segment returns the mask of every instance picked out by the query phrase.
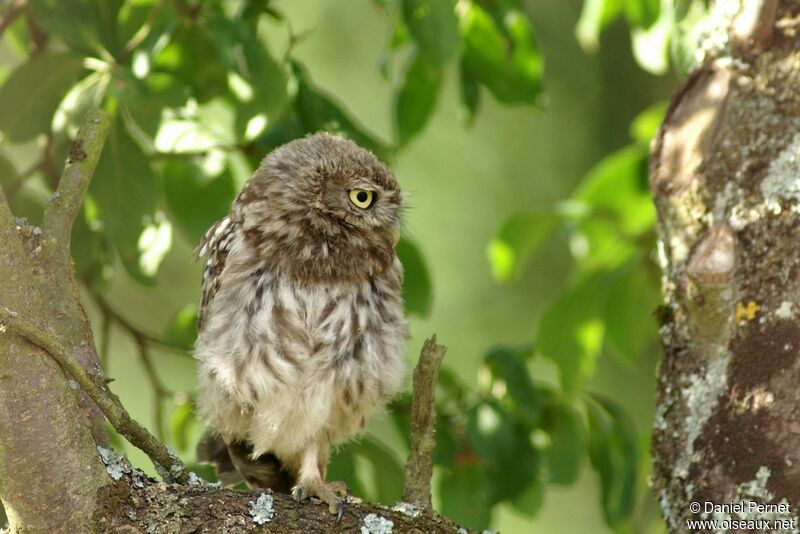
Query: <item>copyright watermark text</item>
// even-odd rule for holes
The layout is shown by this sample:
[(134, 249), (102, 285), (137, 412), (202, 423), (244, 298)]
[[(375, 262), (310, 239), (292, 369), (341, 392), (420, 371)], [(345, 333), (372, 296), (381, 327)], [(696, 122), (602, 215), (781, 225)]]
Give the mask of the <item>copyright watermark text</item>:
[(797, 532), (798, 522), (797, 517), (792, 517), (790, 506), (787, 502), (775, 503), (762, 503), (752, 500), (745, 500), (740, 502), (716, 503), (708, 501), (695, 501), (690, 503), (689, 511), (699, 519), (686, 519), (686, 526), (688, 530), (693, 532), (704, 531), (728, 531), (733, 530), (756, 531), (778, 531)]

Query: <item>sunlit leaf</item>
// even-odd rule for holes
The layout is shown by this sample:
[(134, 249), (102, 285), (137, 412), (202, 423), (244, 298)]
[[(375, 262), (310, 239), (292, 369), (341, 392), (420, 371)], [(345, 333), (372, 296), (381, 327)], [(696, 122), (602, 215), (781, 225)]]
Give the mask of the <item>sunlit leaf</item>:
[(601, 30), (615, 20), (622, 12), (625, 2), (630, 0), (583, 0), (583, 6), (580, 17), (575, 29), (576, 38), (584, 50), (591, 52), (596, 50), (599, 45), (599, 37)]
[(636, 116), (630, 125), (630, 135), (633, 140), (640, 143), (648, 144), (655, 135), (659, 127), (665, 116), (668, 105), (667, 101), (660, 101), (651, 105)]
[[(162, 254), (167, 235), (162, 226), (166, 221), (156, 221), (156, 201), (157, 191), (156, 180), (147, 159), (137, 144), (132, 141), (117, 117), (111, 130), (90, 188), (99, 210), (99, 215), (128, 273), (139, 282), (151, 285), (154, 265), (141, 263), (144, 254), (149, 251)], [(141, 238), (147, 230), (149, 239), (141, 243)], [(149, 256), (149, 260), (156, 261), (159, 257)]]
[[(248, 20), (236, 17), (231, 19), (224, 14), (221, 5), (212, 11), (209, 21), (213, 45), (219, 58), (228, 68), (227, 78), (229, 87), (238, 100), (236, 111), (236, 130), (240, 137), (245, 137), (252, 120), (260, 115), (264, 116), (263, 126), (266, 126), (266, 119), (275, 117), (284, 107), (288, 100), (286, 74), (270, 54), (266, 46)], [(256, 136), (250, 131), (251, 138)]]
[(488, 12), (476, 2), (465, 2), (459, 13), (459, 27), (464, 46), (461, 61), (462, 68), (468, 76), (488, 88), (497, 99), (506, 104), (519, 103), (535, 104), (542, 87), (543, 61), (535, 41), (530, 23), (523, 12), (506, 4), (498, 4), (492, 14)]
[(665, 74), (669, 68), (669, 44), (673, 28), (673, 19), (671, 10), (665, 10), (654, 24), (645, 29), (637, 27), (631, 31), (633, 55), (640, 67), (653, 74), (660, 75)]
[(592, 465), (599, 474), (601, 489), (601, 500), (604, 517), (608, 525), (612, 527), (617, 526), (630, 516), (633, 509), (637, 468), (637, 441), (635, 428), (628, 414), (619, 406), (607, 398), (595, 394), (586, 404), (589, 422), (589, 435), (588, 450)]
[(458, 44), (458, 22), (454, 10), (455, 2), (451, 0), (402, 0), (402, 9), (403, 19), (412, 36), (426, 57), (435, 65), (443, 65), (453, 54)]
[(532, 352), (531, 348), (516, 349), (508, 347), (499, 347), (491, 350), (484, 360), (495, 380), (502, 381), (502, 385), (507, 391), (508, 396), (512, 399), (516, 408), (525, 419), (526, 423), (532, 426), (538, 424), (541, 414), (541, 409), (530, 374), (524, 362)]
[(401, 85), (396, 96), (394, 114), (399, 146), (404, 145), (424, 128), (436, 106), (442, 79), (442, 73), (440, 67), (430, 62), (427, 57), (418, 53), (412, 60), (404, 75)]
[(645, 145), (637, 144), (623, 148), (607, 156), (592, 168), (582, 181), (573, 195), (574, 199), (584, 202), (591, 207), (593, 213), (606, 217), (618, 224), (623, 232), (630, 235), (636, 235), (652, 227), (655, 220), (655, 211), (647, 183), (647, 164), (648, 150)]
[(53, 115), (59, 103), (83, 69), (83, 63), (81, 57), (65, 52), (44, 52), (22, 64), (13, 71), (0, 89), (0, 128), (11, 142), (26, 141), (41, 133), (49, 131)]
[(554, 304), (547, 309), (540, 323), (537, 338), (537, 349), (545, 356), (554, 361), (559, 370), (562, 387), (568, 395), (576, 395), (586, 380), (592, 375), (603, 344), (604, 326), (601, 315), (606, 296), (605, 282), (602, 276), (595, 275), (587, 277), (561, 294)]
[(71, 137), (75, 135), (86, 113), (91, 109), (101, 107), (111, 76), (105, 72), (96, 72), (87, 76), (71, 87), (59, 105), (52, 120), (53, 129), (57, 132), (64, 132)]
[(487, 255), (495, 278), (502, 281), (508, 281), (517, 277), (526, 261), (555, 229), (559, 218), (557, 214), (549, 211), (532, 211), (514, 214), (505, 221), (487, 248)]
[(396, 252), (404, 268), (403, 295), (405, 308), (408, 313), (424, 317), (428, 315), (432, 302), (432, 284), (426, 263), (422, 254), (416, 245), (410, 240), (406, 238), (401, 238), (396, 247)]
[(196, 304), (187, 304), (178, 310), (171, 320), (165, 333), (165, 341), (171, 345), (189, 350), (193, 347), (197, 334), (196, 327), (198, 310)]

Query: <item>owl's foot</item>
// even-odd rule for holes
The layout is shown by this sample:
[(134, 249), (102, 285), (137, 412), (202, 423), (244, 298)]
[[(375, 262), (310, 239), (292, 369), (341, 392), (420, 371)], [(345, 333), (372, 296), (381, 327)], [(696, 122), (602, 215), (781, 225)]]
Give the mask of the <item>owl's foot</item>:
[(298, 502), (310, 497), (315, 497), (320, 499), (328, 505), (329, 513), (337, 515), (337, 523), (341, 518), (344, 512), (342, 499), (348, 494), (348, 487), (346, 483), (341, 481), (335, 481), (326, 483), (318, 479), (316, 480), (307, 480), (296, 485), (292, 490), (292, 496)]

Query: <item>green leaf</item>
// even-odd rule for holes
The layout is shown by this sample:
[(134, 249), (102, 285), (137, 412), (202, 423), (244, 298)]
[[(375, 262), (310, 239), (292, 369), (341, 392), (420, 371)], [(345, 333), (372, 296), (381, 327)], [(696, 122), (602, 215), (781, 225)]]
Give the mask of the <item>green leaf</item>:
[(421, 252), (415, 243), (402, 236), (396, 247), (396, 253), (404, 268), (404, 277), (402, 294), (406, 311), (410, 314), (414, 314), (420, 317), (425, 317), (429, 314), (432, 302), (432, 283), (426, 263)]
[(357, 469), (354, 449), (359, 445), (355, 442), (351, 442), (332, 450), (328, 468), (327, 480), (339, 480), (346, 481), (351, 494), (364, 499), (370, 499), (367, 493), (361, 478), (361, 470)]
[(465, 125), (469, 127), (474, 123), (475, 116), (480, 104), (481, 96), (480, 87), (477, 81), (469, 76), (462, 67), (459, 68), (460, 78), (460, 90), (459, 95), (460, 97), (461, 111)]
[(648, 28), (652, 26), (659, 17), (661, 11), (660, 0), (625, 0), (624, 5), (624, 9), (625, 15), (629, 23), (633, 26), (644, 28)]
[(103, 47), (114, 53), (113, 43), (108, 42), (103, 43), (104, 37), (107, 42), (112, 30), (103, 28), (101, 37), (101, 22), (108, 24), (108, 19), (115, 18), (121, 2), (98, 0), (94, 1), (80, 0), (28, 0), (27, 7), (36, 24), (47, 33), (62, 39), (71, 49), (77, 52), (89, 55), (96, 55)]
[(467, 433), (471, 444), (486, 467), (487, 477), (487, 498), (492, 504), (518, 496), (538, 473), (539, 465), (538, 454), (531, 444), (529, 427), (520, 424), (513, 419), (513, 415), (496, 402), (483, 402), (469, 410), (467, 424)]
[(44, 52), (27, 61), (14, 70), (0, 89), (0, 128), (12, 142), (26, 141), (41, 133), (49, 132), (53, 115), (61, 100), (83, 69), (83, 60), (79, 57), (67, 52)]
[(393, 450), (390, 449), (372, 437), (366, 436), (354, 448), (354, 452), (368, 460), (373, 465), (373, 485), (376, 489), (376, 493), (371, 500), (374, 502), (393, 503), (402, 499), (404, 484), (404, 469)]
[(265, 43), (260, 40), (256, 31), (251, 26), (251, 22), (244, 19), (225, 17), (220, 6), (216, 6), (209, 19), (212, 42), (219, 58), (228, 69), (227, 79), (229, 87), (238, 100), (236, 124), (239, 137), (252, 139), (263, 130), (267, 123), (267, 119), (274, 119), (284, 108), (288, 101), (286, 73), (270, 55)]
[(216, 60), (197, 61), (197, 58), (217, 58), (217, 48), (213, 43), (208, 27), (184, 24), (176, 29), (172, 38), (166, 46), (157, 53), (153, 59), (151, 70), (173, 74), (180, 81), (180, 85), (188, 87), (191, 95), (202, 104), (227, 92), (228, 88), (228, 71), (224, 62)]
[(622, 12), (624, 5), (628, 0), (584, 0), (582, 11), (575, 29), (576, 37), (581, 46), (585, 51), (590, 52), (597, 50), (599, 43), (599, 36), (602, 29), (614, 21)]
[(190, 432), (193, 426), (197, 424), (197, 420), (195, 414), (194, 402), (188, 398), (183, 402), (179, 403), (174, 409), (170, 418), (170, 424), (171, 434), (175, 447), (181, 453), (188, 453)]
[(588, 172), (571, 198), (585, 203), (591, 207), (593, 214), (609, 218), (626, 234), (634, 236), (652, 228), (655, 222), (655, 212), (647, 181), (647, 167), (648, 149), (642, 143), (625, 147), (605, 157)]
[(339, 133), (371, 151), (381, 160), (386, 161), (391, 157), (392, 151), (381, 141), (371, 134), (367, 132), (343, 111), (342, 106), (338, 104), (330, 97), (313, 86), (306, 74), (298, 63), (293, 61), (292, 65), (297, 87), (295, 106), (299, 121), (305, 133), (324, 131), (331, 133)]
[(455, 12), (455, 2), (451, 0), (402, 0), (402, 11), (403, 19), (411, 35), (417, 43), (422, 51), (433, 64), (441, 66), (453, 55), (458, 44), (458, 22)]
[(514, 214), (505, 221), (487, 247), (487, 255), (494, 277), (500, 281), (510, 281), (518, 277), (526, 261), (555, 229), (559, 219), (556, 213), (548, 211), (532, 211)]
[(467, 526), (472, 529), (481, 529), (488, 528), (491, 520), (491, 508), (486, 491), (487, 483), (486, 473), (480, 465), (472, 462), (457, 463), (453, 470), (445, 473), (441, 478), (439, 489), (439, 494), (442, 505), (441, 513), (459, 524)]
[(102, 223), (98, 218), (97, 208), (93, 198), (87, 194), (82, 209), (73, 226), (70, 244), (71, 256), (74, 260), (77, 278), (95, 289), (100, 289), (104, 287), (113, 272), (113, 248), (107, 236), (103, 231)]
[(18, 175), (13, 163), (0, 151), (0, 186), (7, 190), (8, 187), (16, 181)]
[(543, 60), (535, 42), (530, 22), (522, 11), (503, 4), (495, 7), (492, 15), (475, 2), (468, 2), (461, 11), (459, 27), (464, 45), (461, 61), (461, 65), (467, 75), (487, 87), (497, 99), (506, 104), (522, 103), (535, 104), (542, 87)]
[(659, 101), (651, 105), (636, 116), (630, 124), (630, 136), (634, 141), (648, 145), (652, 139), (656, 134), (658, 129), (666, 114), (668, 102), (664, 101)]
[(543, 480), (537, 477), (530, 482), (523, 492), (511, 500), (511, 506), (518, 512), (525, 516), (530, 517), (536, 516), (541, 509), (544, 502), (545, 485)]
[(96, 202), (99, 214), (126, 270), (134, 279), (145, 284), (151, 284), (159, 263), (171, 243), (171, 234), (167, 221), (157, 220), (156, 213), (157, 186), (155, 177), (145, 156), (137, 144), (132, 141), (117, 117), (113, 126), (99, 162), (95, 176), (90, 185), (90, 191)]
[(532, 354), (532, 347), (527, 347), (520, 349), (505, 347), (498, 347), (491, 350), (484, 360), (495, 381), (502, 381), (514, 405), (527, 424), (533, 426), (537, 425), (541, 416), (541, 407), (529, 372), (524, 362)]
[(72, 136), (75, 135), (86, 113), (91, 109), (102, 107), (103, 100), (110, 81), (110, 75), (106, 72), (95, 72), (90, 74), (71, 87), (59, 105), (52, 122), (53, 129), (57, 132), (62, 132)]
[(411, 63), (405, 73), (395, 100), (394, 118), (397, 131), (398, 145), (403, 146), (424, 128), (436, 106), (441, 85), (442, 77), (441, 68), (430, 62), (423, 54), (416, 54), (412, 59)]
[(634, 507), (635, 489), (638, 457), (636, 431), (629, 415), (619, 406), (609, 399), (598, 395), (594, 395), (586, 401), (589, 424), (589, 435), (588, 450), (591, 463), (599, 475), (601, 488), (601, 502), (605, 520), (612, 528), (624, 522), (631, 514)]
[(545, 407), (545, 421), (544, 428), (550, 436), (550, 441), (544, 452), (545, 462), (549, 481), (555, 484), (568, 485), (574, 483), (578, 476), (585, 452), (586, 442), (586, 431), (580, 414), (571, 406), (565, 402), (558, 400), (551, 403)]
[(559, 370), (562, 387), (567, 394), (572, 396), (578, 393), (587, 379), (592, 376), (603, 344), (604, 324), (600, 316), (601, 306), (605, 303), (606, 291), (604, 278), (598, 274), (586, 277), (573, 287), (562, 293), (555, 303), (548, 308), (540, 323), (537, 336), (537, 348), (545, 356), (555, 362)]
[(237, 192), (237, 187), (233, 175), (226, 165), (220, 173), (218, 169), (210, 169), (198, 159), (173, 159), (164, 164), (161, 171), (161, 186), (170, 212), (191, 243), (197, 243), (206, 231), (213, 223), (226, 215)]
[(194, 345), (197, 334), (196, 327), (198, 311), (196, 304), (188, 304), (181, 307), (171, 320), (165, 333), (165, 341), (172, 346), (183, 348), (190, 351)]
[(653, 313), (661, 301), (658, 286), (658, 277), (653, 275), (643, 259), (637, 257), (615, 272), (610, 284), (605, 314), (606, 334), (606, 341), (617, 353), (632, 362), (637, 361), (647, 348), (652, 346), (657, 338), (658, 330), (656, 320)]

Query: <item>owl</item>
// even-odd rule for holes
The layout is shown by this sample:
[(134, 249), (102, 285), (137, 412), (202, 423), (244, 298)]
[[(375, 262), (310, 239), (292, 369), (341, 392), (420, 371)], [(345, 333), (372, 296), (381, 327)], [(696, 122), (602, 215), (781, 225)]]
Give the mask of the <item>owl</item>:
[(319, 133), (283, 145), (268, 155), (234, 200), (229, 215), (211, 226), (198, 246), (197, 255), (207, 255), (198, 320), (198, 337), (195, 350), (198, 372), (197, 412), (210, 430), (198, 446), (198, 458), (216, 464), (220, 479), (229, 484), (243, 480), (250, 486), (291, 492), (297, 501), (312, 496), (326, 502), (331, 512), (341, 515), (347, 484), (325, 481), (330, 449), (362, 432), (370, 416), (382, 409), (402, 385), (405, 371), (404, 356), (407, 331), (401, 295), (403, 271), (395, 252), (401, 224), (402, 194), (396, 178), (373, 154), (345, 138)]

